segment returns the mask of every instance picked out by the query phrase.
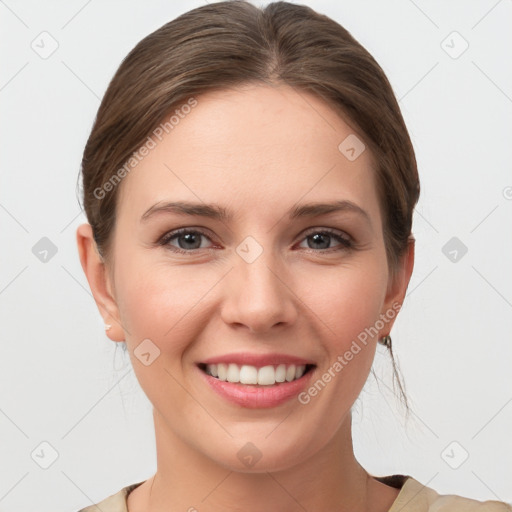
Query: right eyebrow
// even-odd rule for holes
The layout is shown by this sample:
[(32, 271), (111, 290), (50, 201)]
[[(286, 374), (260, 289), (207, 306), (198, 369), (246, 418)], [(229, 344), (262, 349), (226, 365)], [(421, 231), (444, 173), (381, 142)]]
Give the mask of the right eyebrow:
[(226, 209), (214, 204), (196, 203), (190, 202), (178, 201), (176, 202), (164, 202), (158, 203), (149, 208), (141, 217), (141, 222), (146, 221), (155, 214), (162, 212), (193, 216), (201, 216), (211, 218), (222, 221), (227, 221), (232, 218), (232, 214), (228, 213)]

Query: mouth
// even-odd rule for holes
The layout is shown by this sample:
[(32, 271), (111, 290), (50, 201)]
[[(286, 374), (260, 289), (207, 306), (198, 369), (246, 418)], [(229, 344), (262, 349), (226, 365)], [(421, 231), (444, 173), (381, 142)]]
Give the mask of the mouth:
[(198, 366), (203, 373), (220, 381), (249, 386), (256, 386), (269, 387), (297, 381), (314, 369), (315, 364), (280, 364), (260, 366), (249, 365), (247, 364), (241, 365), (234, 363), (223, 363), (213, 364), (199, 363)]
[(288, 403), (298, 396), (307, 386), (311, 379), (317, 365), (308, 360), (283, 354), (270, 354), (262, 355), (245, 353), (241, 354), (227, 354), (197, 363), (198, 373), (207, 387), (224, 400), (236, 406), (246, 409), (268, 409)]

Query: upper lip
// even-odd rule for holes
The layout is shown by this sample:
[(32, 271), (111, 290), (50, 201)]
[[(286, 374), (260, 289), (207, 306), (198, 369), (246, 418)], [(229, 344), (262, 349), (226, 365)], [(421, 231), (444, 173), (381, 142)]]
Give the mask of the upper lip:
[(227, 364), (232, 363), (236, 364), (240, 366), (247, 365), (258, 367), (283, 364), (289, 365), (293, 364), (298, 365), (315, 365), (313, 361), (295, 356), (291, 355), (277, 353), (265, 354), (243, 353), (231, 353), (209, 358), (200, 362), (200, 364), (209, 365), (223, 363)]

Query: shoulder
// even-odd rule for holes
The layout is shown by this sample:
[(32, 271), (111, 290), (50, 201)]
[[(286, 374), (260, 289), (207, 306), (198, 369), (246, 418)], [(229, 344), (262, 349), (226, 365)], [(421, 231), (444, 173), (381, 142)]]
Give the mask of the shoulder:
[(433, 489), (422, 484), (411, 476), (406, 476), (401, 490), (389, 512), (495, 512), (512, 512), (512, 506), (504, 502), (492, 500), (484, 501), (480, 501), (451, 494), (447, 494), (443, 495), (438, 493)]
[(77, 512), (97, 512), (101, 509), (101, 512), (127, 512), (127, 498), (128, 494), (145, 481), (126, 486), (116, 493), (111, 495), (99, 502), (81, 509)]

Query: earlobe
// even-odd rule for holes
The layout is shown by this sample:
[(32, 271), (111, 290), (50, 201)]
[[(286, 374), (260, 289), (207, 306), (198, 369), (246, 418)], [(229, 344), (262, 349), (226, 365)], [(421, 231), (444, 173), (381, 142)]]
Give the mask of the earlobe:
[(80, 262), (89, 284), (94, 299), (106, 325), (111, 325), (110, 329), (106, 330), (107, 336), (113, 341), (124, 341), (124, 330), (120, 323), (118, 307), (114, 297), (112, 296), (108, 273), (104, 262), (99, 253), (94, 239), (91, 225), (87, 223), (81, 225), (77, 228), (76, 235), (77, 244)]

